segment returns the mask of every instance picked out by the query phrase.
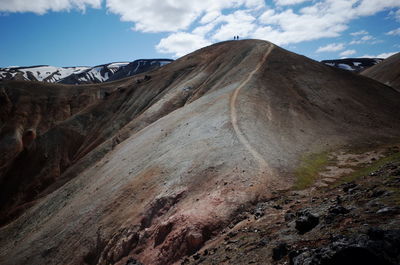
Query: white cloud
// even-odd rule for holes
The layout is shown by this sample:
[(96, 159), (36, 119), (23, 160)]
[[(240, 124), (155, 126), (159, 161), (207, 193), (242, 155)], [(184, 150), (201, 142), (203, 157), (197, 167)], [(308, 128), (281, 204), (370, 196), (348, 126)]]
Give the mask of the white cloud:
[(182, 32), (177, 32), (179, 33), (174, 33), (165, 38), (162, 39), (156, 47), (157, 51), (161, 53), (175, 54), (178, 57), (182, 56), (195, 50), (211, 44), (211, 43), (202, 37), (194, 34)]
[[(269, 3), (273, 1), (255, 0), (193, 0), (189, 1), (181, 0), (43, 0), (0, 0), (0, 12), (33, 12), (41, 14), (51, 11), (58, 11), (74, 9), (84, 10), (88, 7), (101, 7), (101, 3), (105, 3), (107, 11), (120, 16), (121, 20), (131, 22), (133, 30), (143, 32), (166, 32), (170, 35), (160, 41), (156, 50), (168, 53), (173, 53), (177, 56), (198, 46), (195, 42), (200, 43), (210, 43), (222, 40), (231, 39), (234, 34), (242, 37), (264, 39), (279, 45), (286, 45), (326, 38), (340, 37), (349, 26), (350, 22), (364, 16), (373, 15), (382, 11), (391, 9), (391, 17), (400, 17), (400, 0), (274, 0), (275, 5)], [(373, 43), (375, 39), (366, 40), (369, 32), (363, 31), (349, 33), (355, 37), (354, 42), (363, 42)], [(178, 41), (177, 36), (184, 37), (177, 47), (168, 47), (168, 45), (175, 45)], [(292, 5), (303, 4), (300, 8), (292, 8)], [(188, 44), (187, 48), (182, 47)], [(344, 50), (343, 46), (340, 50)]]
[(312, 1), (310, 0), (275, 0), (275, 3), (278, 5), (284, 6), (287, 5), (292, 5), (299, 4), (305, 2)]
[[(356, 14), (360, 16), (365, 16), (372, 15), (380, 11), (382, 11), (392, 7), (400, 7), (400, 3), (399, 0), (384, 0), (386, 1), (378, 0), (361, 0), (363, 1), (359, 1), (359, 4), (355, 9)], [(357, 1), (351, 0), (351, 2), (355, 2)]]
[(361, 37), (361, 38), (353, 40), (348, 44), (352, 45), (368, 43), (373, 44), (378, 43), (376, 42), (374, 37), (370, 35), (365, 35)]
[(377, 58), (383, 58), (385, 59), (399, 52), (389, 52), (387, 53), (382, 53), (378, 55), (377, 54)]
[(396, 10), (398, 11), (391, 10), (389, 14), (389, 16), (395, 19), (400, 22), (400, 9)]
[(319, 47), (316, 52), (318, 53), (325, 52), (333, 52), (343, 50), (345, 48), (343, 43), (333, 43), (322, 47)]
[(386, 33), (386, 35), (400, 36), (400, 28), (399, 28), (392, 30)]
[(369, 34), (368, 31), (362, 30), (361, 31), (357, 31), (357, 32), (350, 33), (350, 35), (354, 36), (365, 35)]
[(187, 29), (193, 22), (205, 13), (209, 14), (201, 22), (206, 23), (220, 15), (221, 10), (229, 8), (238, 8), (242, 6), (249, 8), (260, 8), (264, 6), (264, 1), (260, 0), (221, 0), (217, 1), (211, 0), (191, 0), (189, 4), (187, 1), (177, 0), (162, 1), (156, 0), (133, 0), (129, 1), (125, 0), (107, 0), (107, 9), (113, 13), (120, 15), (123, 21), (129, 21), (135, 23), (134, 30), (145, 32), (175, 32)]
[(356, 53), (356, 50), (346, 50), (342, 52), (341, 51), (340, 56), (344, 57), (348, 56), (353, 55)]
[(376, 55), (369, 55), (367, 54), (360, 57), (362, 58), (381, 58), (385, 59), (399, 52), (389, 52), (387, 53), (383, 53)]
[(49, 11), (64, 11), (74, 9), (78, 9), (84, 11), (86, 7), (99, 8), (101, 7), (102, 0), (56, 0), (58, 1), (47, 0), (0, 0), (0, 11), (7, 12), (31, 12), (39, 14), (43, 14)]
[(235, 12), (232, 14), (219, 17), (218, 22), (224, 23), (220, 27), (216, 29), (216, 32), (212, 36), (212, 40), (220, 41), (230, 39), (234, 36), (239, 35), (240, 37), (247, 38), (252, 31), (253, 31), (256, 26), (253, 22), (257, 19), (251, 15), (248, 11), (241, 10)]
[[(121, 20), (134, 22), (134, 30), (145, 32), (172, 32), (170, 34), (186, 32), (202, 38), (208, 42), (220, 41), (230, 39), (235, 35), (251, 38), (265, 39), (280, 45), (284, 45), (325, 38), (337, 37), (348, 28), (348, 23), (352, 20), (364, 15), (378, 12), (393, 6), (400, 6), (399, 2), (388, 0), (383, 4), (376, 0), (324, 0), (320, 1), (302, 0), (275, 0), (275, 4), (281, 7), (274, 9), (265, 6), (265, 0), (191, 0), (190, 4), (182, 0), (173, 0), (165, 1), (151, 0), (143, 1), (133, 0), (129, 1), (123, 0), (106, 0), (108, 10), (121, 16)], [(297, 11), (285, 7), (305, 2), (309, 5)], [(172, 47), (168, 49), (162, 49), (163, 51), (176, 49)], [(163, 39), (163, 47), (165, 48), (165, 39)]]

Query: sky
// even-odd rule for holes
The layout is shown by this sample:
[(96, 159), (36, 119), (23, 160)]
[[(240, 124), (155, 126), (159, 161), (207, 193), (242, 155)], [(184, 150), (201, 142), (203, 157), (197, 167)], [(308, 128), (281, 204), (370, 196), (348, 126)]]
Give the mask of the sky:
[(267, 40), (286, 49), (317, 60), (357, 57), (378, 57), (385, 58), (400, 51), (400, 0), (56, 0), (0, 0), (0, 67), (40, 65), (69, 66), (92, 66), (112, 62), (131, 61), (144, 58), (178, 58), (199, 48), (222, 41), (231, 40), (237, 35), (242, 39), (252, 38)]

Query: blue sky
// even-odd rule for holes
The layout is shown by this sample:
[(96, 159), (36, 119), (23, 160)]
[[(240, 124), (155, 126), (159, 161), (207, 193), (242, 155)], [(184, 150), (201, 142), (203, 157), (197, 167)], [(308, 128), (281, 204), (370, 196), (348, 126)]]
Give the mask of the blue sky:
[(255, 38), (268, 40), (291, 51), (310, 57), (317, 60), (350, 57), (386, 57), (400, 50), (400, 0), (228, 0), (145, 0), (34, 0), (0, 0), (0, 30), (1, 34), (0, 49), (0, 67), (16, 65), (23, 66), (44, 64), (58, 66), (94, 65), (118, 61), (130, 61), (142, 58), (176, 58), (207, 45), (232, 38), (235, 34), (245, 38)]

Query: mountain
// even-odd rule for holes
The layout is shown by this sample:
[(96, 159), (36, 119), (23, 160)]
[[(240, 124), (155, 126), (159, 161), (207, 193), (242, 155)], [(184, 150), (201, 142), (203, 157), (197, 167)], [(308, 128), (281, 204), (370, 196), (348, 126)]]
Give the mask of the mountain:
[(0, 80), (11, 80), (34, 81), (41, 81), (46, 82), (55, 83), (64, 78), (74, 73), (79, 73), (87, 70), (91, 67), (58, 67), (42, 65), (37, 66), (23, 67), (16, 67), (0, 68)]
[(34, 81), (40, 81), (52, 83), (75, 84), (88, 84), (112, 81), (155, 69), (173, 61), (169, 59), (143, 59), (130, 62), (120, 62), (101, 65), (93, 67), (62, 67), (44, 66), (18, 67), (0, 68), (0, 80), (11, 80)]
[(369, 77), (378, 81), (394, 88), (400, 91), (400, 53), (397, 53), (384, 60), (383, 62), (365, 70), (361, 74), (365, 76)]
[(378, 58), (345, 58), (347, 59), (326, 60), (320, 61), (323, 63), (330, 66), (342, 69), (356, 72), (360, 72), (381, 62), (384, 59)]
[(88, 84), (105, 82), (109, 81), (113, 81), (148, 71), (153, 70), (157, 68), (165, 65), (173, 61), (169, 59), (144, 59), (140, 60), (137, 60), (130, 63), (115, 63), (104, 65), (94, 67), (83, 71), (78, 73), (74, 73), (58, 81), (58, 83), (69, 84)]
[[(257, 40), (243, 40), (218, 43), (194, 52), (156, 70), (111, 82), (79, 86), (19, 81), (4, 81), (0, 83), (0, 116), (1, 120), (0, 147), (0, 263), (5, 264), (126, 264), (180, 264), (201, 262), (199, 251), (209, 256), (210, 264), (236, 263), (228, 255), (234, 253), (253, 263), (244, 250), (233, 248), (235, 241), (230, 241), (239, 231), (242, 239), (257, 237), (248, 248), (269, 247), (278, 243), (273, 237), (277, 227), (286, 229), (278, 239), (297, 240), (291, 247), (295, 251), (304, 249), (312, 236), (317, 237), (319, 244), (328, 243), (331, 227), (357, 227), (365, 230), (368, 220), (352, 221), (365, 215), (349, 216), (339, 224), (304, 211), (292, 218), (300, 218), (296, 226), (300, 234), (285, 221), (291, 204), (294, 208), (319, 203), (324, 213), (329, 211), (330, 203), (340, 201), (338, 188), (332, 187), (334, 196), (325, 197), (324, 189), (350, 172), (357, 173), (357, 167), (368, 166), (371, 161), (379, 162), (374, 168), (378, 173), (360, 172), (368, 183), (368, 176), (379, 176), (379, 166), (391, 162), (393, 152), (379, 151), (374, 147), (398, 142), (400, 134), (400, 107), (400, 93), (372, 79), (337, 69), (287, 51), (268, 42)], [(348, 183), (346, 201), (367, 198), (372, 208), (386, 205), (373, 199), (386, 194), (387, 201), (394, 203), (398, 191), (374, 193), (373, 189), (361, 193), (356, 183)], [(386, 217), (376, 218), (388, 229), (398, 225), (396, 208), (383, 210)], [(253, 225), (271, 222), (271, 231), (259, 229)], [(255, 207), (254, 216), (245, 215), (247, 210)], [(385, 233), (375, 232), (375, 238), (385, 238)], [(277, 249), (276, 259), (285, 251)], [(380, 177), (381, 182), (396, 179)], [(269, 264), (270, 252), (268, 259), (257, 264)], [(223, 251), (225, 256), (212, 256)], [(345, 212), (340, 208), (331, 212)], [(185, 258), (194, 254), (191, 260)]]

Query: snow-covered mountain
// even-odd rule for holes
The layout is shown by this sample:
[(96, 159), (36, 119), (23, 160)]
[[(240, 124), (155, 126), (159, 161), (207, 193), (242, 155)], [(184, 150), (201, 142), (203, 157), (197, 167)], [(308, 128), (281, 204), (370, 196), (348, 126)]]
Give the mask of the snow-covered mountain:
[(344, 59), (326, 60), (320, 61), (323, 63), (330, 66), (356, 72), (360, 72), (379, 63), (384, 60), (381, 58), (348, 58)]
[(76, 73), (80, 73), (91, 68), (89, 67), (58, 67), (42, 65), (37, 66), (23, 67), (16, 67), (0, 68), (0, 80), (16, 80), (35, 81), (39, 81), (55, 83), (64, 78), (68, 76)]
[(75, 84), (85, 84), (98, 83), (116, 80), (151, 70), (152, 70), (174, 61), (170, 59), (144, 59), (131, 62), (117, 62), (90, 67), (83, 66), (77, 67), (58, 67), (42, 65), (26, 67), (14, 67), (0, 68), (0, 80), (13, 80), (38, 81), (54, 83)]

